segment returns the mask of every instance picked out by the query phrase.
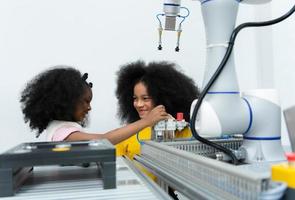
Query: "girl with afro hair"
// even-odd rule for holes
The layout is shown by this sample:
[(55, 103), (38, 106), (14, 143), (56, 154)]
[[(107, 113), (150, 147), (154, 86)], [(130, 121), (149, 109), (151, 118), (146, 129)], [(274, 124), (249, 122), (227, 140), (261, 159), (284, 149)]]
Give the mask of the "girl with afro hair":
[(92, 98), (92, 83), (87, 82), (88, 73), (82, 74), (78, 70), (71, 67), (63, 66), (58, 66), (42, 72), (30, 81), (22, 92), (20, 101), (25, 122), (28, 122), (31, 129), (33, 130), (37, 130), (37, 138), (45, 129), (46, 131), (48, 141), (60, 141), (64, 140), (68, 141), (79, 140), (107, 139), (114, 144), (118, 143), (130, 137), (145, 127), (151, 126), (157, 122), (168, 117), (168, 116), (163, 105), (155, 107), (145, 119), (136, 120), (126, 126), (108, 132), (104, 134), (88, 133), (83, 131), (88, 113), (91, 109), (90, 105)]
[[(131, 123), (137, 120), (146, 118), (154, 107), (158, 105), (164, 105), (167, 112), (175, 118), (178, 112), (182, 112), (185, 120), (189, 122), (190, 111), (190, 107), (193, 100), (198, 98), (199, 91), (192, 79), (176, 69), (176, 65), (168, 62), (152, 62), (146, 65), (143, 61), (138, 61), (121, 67), (117, 74), (118, 75), (117, 82), (116, 96), (118, 100), (119, 108), (118, 114), (122, 122)], [(116, 145), (116, 151), (117, 155), (126, 155), (132, 159), (133, 159), (134, 155), (140, 153), (140, 140), (145, 139), (151, 139), (151, 128), (147, 128), (132, 137)], [(192, 137), (188, 127), (181, 132), (176, 132), (175, 137)], [(174, 200), (178, 199), (174, 189), (168, 186), (168, 193)], [(148, 176), (154, 180), (157, 178), (154, 175), (144, 169), (142, 169)]]
[[(174, 63), (164, 62), (153, 62), (146, 64), (142, 61), (138, 61), (122, 66), (117, 73), (117, 83), (116, 96), (118, 100), (119, 109), (118, 110), (118, 115), (123, 123), (131, 123), (137, 120), (145, 118), (156, 105), (164, 105), (167, 113), (174, 117), (176, 117), (177, 112), (182, 112), (185, 120), (189, 122), (190, 112), (190, 107), (193, 100), (198, 98), (199, 91), (193, 80), (180, 71)], [(145, 130), (123, 142), (117, 145), (117, 155), (123, 154), (128, 155), (132, 158), (136, 154), (140, 152), (140, 139), (151, 139), (151, 133), (150, 129), (145, 129)], [(180, 133), (176, 132), (176, 137), (192, 137), (190, 132), (187, 128), (185, 131)]]

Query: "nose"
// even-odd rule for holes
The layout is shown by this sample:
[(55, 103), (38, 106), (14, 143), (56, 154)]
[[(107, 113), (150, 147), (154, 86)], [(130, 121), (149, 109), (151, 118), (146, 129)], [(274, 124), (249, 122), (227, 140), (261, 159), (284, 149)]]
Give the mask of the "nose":
[(91, 105), (89, 104), (87, 108), (88, 111), (92, 110), (91, 109)]
[(144, 106), (144, 102), (142, 100), (138, 100), (136, 103), (137, 107), (143, 107)]

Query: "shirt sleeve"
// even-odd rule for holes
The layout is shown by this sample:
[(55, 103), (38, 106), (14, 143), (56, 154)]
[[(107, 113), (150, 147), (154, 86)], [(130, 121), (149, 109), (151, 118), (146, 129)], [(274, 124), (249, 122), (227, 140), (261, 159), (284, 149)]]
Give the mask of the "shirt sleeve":
[(52, 137), (52, 141), (62, 141), (68, 137), (68, 136), (74, 132), (80, 131), (81, 130), (77, 127), (73, 126), (64, 126), (62, 127), (57, 129), (53, 135)]

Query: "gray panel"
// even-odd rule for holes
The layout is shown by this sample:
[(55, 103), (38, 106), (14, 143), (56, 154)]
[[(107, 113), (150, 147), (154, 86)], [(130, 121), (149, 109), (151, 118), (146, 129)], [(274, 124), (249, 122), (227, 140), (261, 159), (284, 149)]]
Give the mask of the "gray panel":
[(292, 107), (291, 107), (283, 111), (288, 132), (291, 145), (292, 150), (294, 153), (295, 149), (295, 106), (294, 106)]

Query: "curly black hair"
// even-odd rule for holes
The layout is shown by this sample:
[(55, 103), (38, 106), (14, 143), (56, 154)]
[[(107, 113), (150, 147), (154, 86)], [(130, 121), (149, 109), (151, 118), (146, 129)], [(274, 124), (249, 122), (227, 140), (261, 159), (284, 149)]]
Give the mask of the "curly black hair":
[(185, 120), (189, 121), (191, 102), (199, 96), (199, 90), (192, 79), (187, 76), (179, 70), (177, 68), (176, 64), (168, 62), (152, 62), (146, 65), (145, 62), (139, 60), (135, 62), (123, 65), (117, 73), (117, 80), (116, 97), (117, 97), (119, 106), (118, 111), (118, 115), (121, 121), (129, 123), (133, 122), (139, 119), (139, 115), (133, 105), (133, 91), (134, 87), (138, 82), (142, 82), (147, 88), (147, 92), (152, 98), (155, 105), (164, 105), (168, 113), (175, 117), (176, 117), (177, 112), (183, 112)]
[(24, 115), (24, 119), (26, 123), (29, 122), (29, 125), (32, 130), (36, 129), (37, 131), (36, 137), (38, 137), (52, 120), (74, 121), (74, 116), (75, 107), (85, 91), (85, 86), (92, 87), (92, 83), (87, 83), (86, 80), (88, 76), (87, 73), (82, 76), (79, 70), (66, 66), (56, 66), (41, 73), (28, 82), (25, 88), (21, 93), (20, 104), (21, 102), (21, 108)]

